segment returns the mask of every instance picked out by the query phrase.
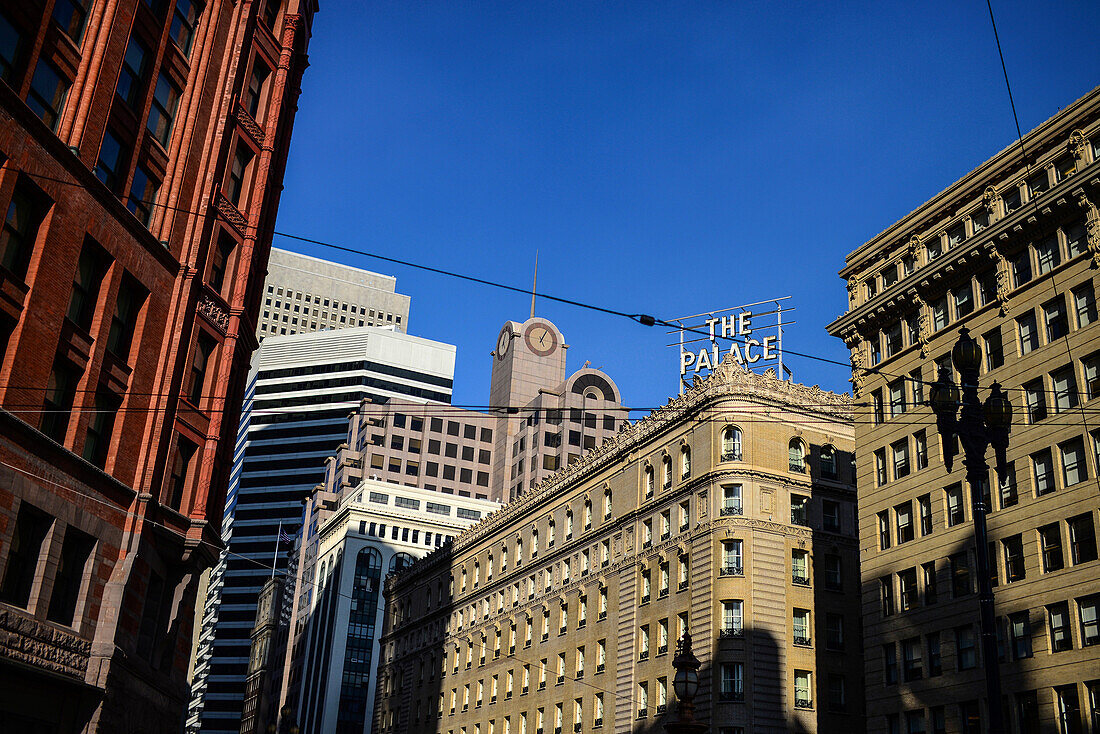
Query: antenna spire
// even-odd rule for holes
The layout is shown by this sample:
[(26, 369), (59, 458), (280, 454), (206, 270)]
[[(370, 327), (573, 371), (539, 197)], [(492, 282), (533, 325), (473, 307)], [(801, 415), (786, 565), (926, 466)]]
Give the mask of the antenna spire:
[(534, 319), (535, 313), (535, 305), (536, 295), (537, 279), (538, 257), (538, 250), (536, 250), (535, 263), (534, 275), (532, 291), (531, 308), (530, 317)]

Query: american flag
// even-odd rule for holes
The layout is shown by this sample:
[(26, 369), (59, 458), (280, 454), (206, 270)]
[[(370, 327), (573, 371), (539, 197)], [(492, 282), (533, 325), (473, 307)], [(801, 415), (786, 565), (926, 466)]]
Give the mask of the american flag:
[(285, 531), (280, 528), (279, 532), (278, 541), (280, 543), (288, 543), (292, 541), (293, 537)]

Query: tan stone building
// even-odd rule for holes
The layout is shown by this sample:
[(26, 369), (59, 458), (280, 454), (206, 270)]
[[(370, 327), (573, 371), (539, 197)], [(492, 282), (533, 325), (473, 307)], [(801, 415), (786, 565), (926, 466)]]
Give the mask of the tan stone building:
[[(1095, 296), (1100, 255), (1100, 87), (1069, 106), (848, 256), (841, 275), (848, 283), (850, 310), (828, 327), (851, 348), (856, 398), (863, 407), (856, 422), (864, 611), (868, 730), (872, 732), (979, 732), (988, 721), (973, 569), (977, 549), (989, 552), (999, 628), (1003, 705), (1010, 732), (1100, 730), (1100, 568), (1096, 548), (1098, 450), (1100, 446), (1100, 337)], [(972, 505), (960, 459), (947, 471), (927, 393), (941, 366), (950, 368), (950, 350), (964, 324), (983, 348), (982, 387), (1000, 381), (1014, 405), (1007, 481), (991, 477), (988, 549), (975, 548)]]
[(573, 463), (386, 583), (387, 618), (382, 640), (374, 731), (462, 734), (531, 734), (570, 731), (658, 731), (672, 711), (672, 657), (681, 634), (690, 629), (702, 667), (697, 712), (718, 733), (861, 730), (862, 648), (858, 618), (858, 581), (850, 398), (744, 371), (729, 361), (683, 395), (643, 420), (630, 424)]

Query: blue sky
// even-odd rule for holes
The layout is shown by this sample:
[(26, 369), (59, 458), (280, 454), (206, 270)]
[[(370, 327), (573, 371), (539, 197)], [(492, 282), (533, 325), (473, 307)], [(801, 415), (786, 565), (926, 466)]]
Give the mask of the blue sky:
[[(784, 341), (791, 350), (847, 361), (847, 350), (823, 330), (847, 306), (844, 284), (837, 275), (845, 255), (1016, 139), (1014, 125), (985, 1), (832, 3), (722, 2), (323, 0), (314, 27), (276, 229), (529, 289), (537, 249), (540, 291), (623, 311), (669, 318), (790, 294), (796, 310)], [(1100, 51), (1087, 30), (1100, 27), (1100, 2), (1026, 2), (993, 2), (1021, 126), (1026, 132), (1100, 83)], [(408, 332), (458, 346), (454, 400), (463, 405), (487, 401), (491, 350), (503, 321), (528, 317), (528, 297), (276, 237), (275, 245), (397, 276), (398, 290), (413, 298)], [(543, 300), (536, 311), (559, 325), (569, 345), (569, 370), (588, 360), (614, 377), (628, 406), (658, 406), (677, 391), (678, 361), (663, 329)], [(846, 368), (789, 356), (797, 381), (848, 391)]]

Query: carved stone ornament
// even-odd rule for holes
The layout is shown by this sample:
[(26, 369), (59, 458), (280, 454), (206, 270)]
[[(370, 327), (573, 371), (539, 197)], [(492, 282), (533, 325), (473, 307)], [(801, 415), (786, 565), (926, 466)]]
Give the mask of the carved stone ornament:
[(1100, 267), (1100, 209), (1082, 192), (1077, 192), (1077, 205), (1086, 211), (1086, 244), (1088, 249), (1092, 254), (1094, 268)]
[(990, 217), (990, 224), (999, 217), (999, 205), (1001, 198), (995, 187), (990, 184), (983, 192), (983, 204)]
[(998, 302), (1000, 315), (1003, 316), (1007, 313), (1007, 308), (1011, 286), (1010, 288), (1009, 265), (1007, 260), (1001, 253), (995, 252), (996, 264), (996, 286), (997, 290), (996, 295)]
[(235, 227), (241, 235), (244, 235), (247, 225), (247, 221), (243, 214), (223, 195), (219, 195), (215, 203), (217, 209), (219, 213), (224, 219)]
[(264, 140), (264, 131), (254, 118), (243, 106), (238, 103), (236, 110), (236, 119), (238, 123), (253, 139), (258, 144), (262, 147)]
[(927, 348), (931, 338), (932, 331), (931, 327), (930, 308), (927, 302), (923, 298), (918, 298), (918, 341), (920, 348), (920, 356), (923, 358), (927, 357)]
[(921, 246), (921, 239), (919, 235), (914, 234), (907, 243), (906, 250), (907, 254), (911, 257), (917, 257)]
[(227, 331), (229, 323), (229, 313), (223, 308), (207, 294), (203, 294), (198, 304), (198, 311), (224, 335)]
[(1068, 141), (1068, 150), (1073, 155), (1077, 162), (1084, 163), (1085, 152), (1087, 149), (1087, 140), (1081, 130), (1075, 129), (1070, 133)]

